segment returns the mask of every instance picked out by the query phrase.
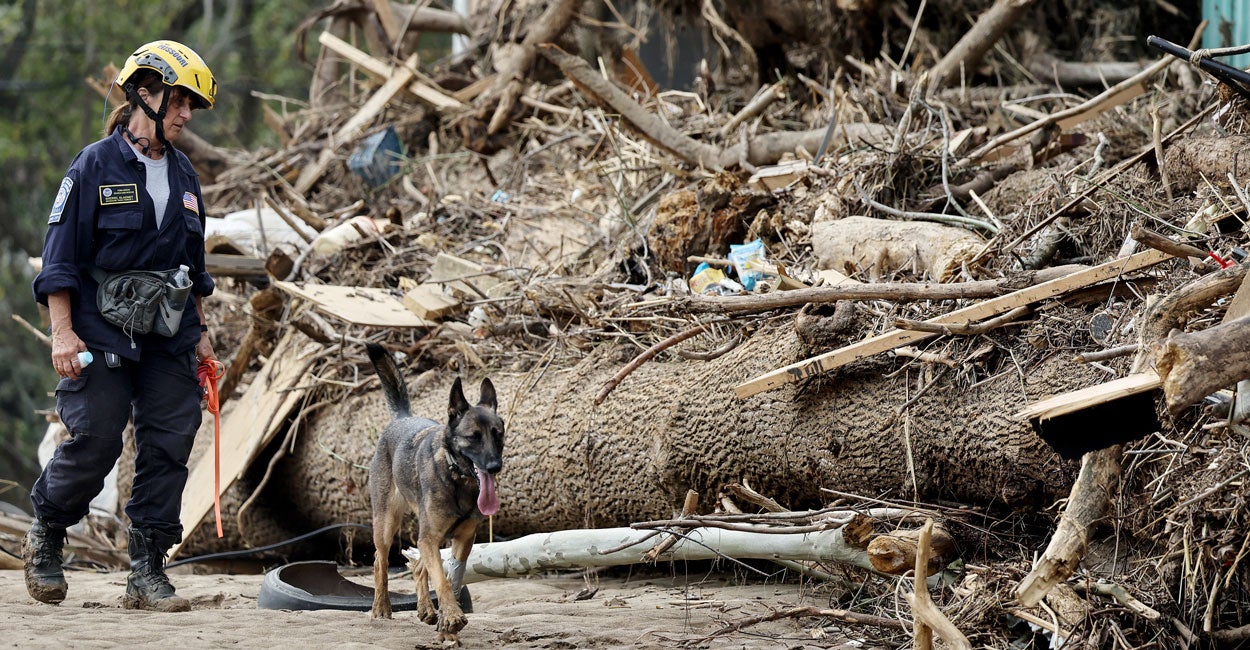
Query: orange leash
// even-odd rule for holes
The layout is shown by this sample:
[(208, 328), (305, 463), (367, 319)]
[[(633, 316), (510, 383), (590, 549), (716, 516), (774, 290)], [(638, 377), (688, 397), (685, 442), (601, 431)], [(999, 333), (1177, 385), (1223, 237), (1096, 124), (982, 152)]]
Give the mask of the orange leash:
[(214, 512), (216, 523), (217, 538), (224, 537), (221, 517), (220, 488), (220, 404), (217, 381), (224, 375), (224, 364), (212, 359), (202, 361), (197, 368), (197, 375), (201, 385), (205, 389), (208, 411), (214, 415)]

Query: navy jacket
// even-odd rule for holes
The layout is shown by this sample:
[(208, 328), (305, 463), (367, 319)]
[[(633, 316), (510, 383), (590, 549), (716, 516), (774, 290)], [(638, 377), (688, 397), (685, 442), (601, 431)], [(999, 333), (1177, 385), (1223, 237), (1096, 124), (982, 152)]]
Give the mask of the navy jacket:
[[(204, 207), (198, 176), (184, 154), (171, 148), (169, 170), (169, 201), (162, 225), (157, 230), (154, 205), (146, 189), (146, 168), (119, 128), (113, 134), (84, 148), (73, 161), (60, 187), (51, 212), (43, 250), (43, 266), (32, 285), (37, 302), (47, 305), (47, 295), (70, 289), (73, 328), (89, 349), (113, 353), (138, 361), (144, 349), (155, 349), (174, 354), (192, 350), (202, 334), (193, 297), (211, 295), (215, 285), (205, 268)], [(169, 338), (152, 333), (131, 339), (118, 327), (104, 321), (96, 305), (97, 284), (90, 271), (92, 265), (106, 271), (144, 270), (165, 271), (188, 265), (193, 286), (178, 334)]]

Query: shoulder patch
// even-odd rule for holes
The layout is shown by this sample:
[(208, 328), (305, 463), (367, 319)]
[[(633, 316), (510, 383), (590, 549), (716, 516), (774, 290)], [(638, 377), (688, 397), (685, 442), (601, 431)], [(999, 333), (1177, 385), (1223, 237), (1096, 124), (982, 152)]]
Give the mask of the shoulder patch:
[(74, 183), (73, 178), (65, 177), (61, 183), (48, 219), (48, 225), (59, 223), (62, 217), (65, 206), (67, 202)]
[(188, 191), (189, 192), (184, 192), (183, 199), (183, 206), (187, 209), (199, 215), (199, 205), (197, 197), (193, 193)]

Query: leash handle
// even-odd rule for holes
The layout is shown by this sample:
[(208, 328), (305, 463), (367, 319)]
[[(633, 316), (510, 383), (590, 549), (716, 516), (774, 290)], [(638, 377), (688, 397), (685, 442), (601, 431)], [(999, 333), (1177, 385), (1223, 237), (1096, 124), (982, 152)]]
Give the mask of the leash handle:
[(197, 366), (197, 376), (201, 385), (205, 391), (208, 411), (214, 415), (214, 509), (217, 537), (224, 538), (221, 514), (220, 493), (220, 398), (218, 390), (218, 380), (224, 375), (225, 369), (223, 364), (213, 359), (205, 359)]

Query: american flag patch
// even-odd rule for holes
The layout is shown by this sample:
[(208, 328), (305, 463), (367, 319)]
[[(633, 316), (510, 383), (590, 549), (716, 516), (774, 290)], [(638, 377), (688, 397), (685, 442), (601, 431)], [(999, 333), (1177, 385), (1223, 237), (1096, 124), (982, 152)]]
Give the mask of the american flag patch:
[(194, 212), (198, 215), (199, 213), (198, 199), (192, 192), (184, 192), (183, 199), (182, 201), (185, 208)]

